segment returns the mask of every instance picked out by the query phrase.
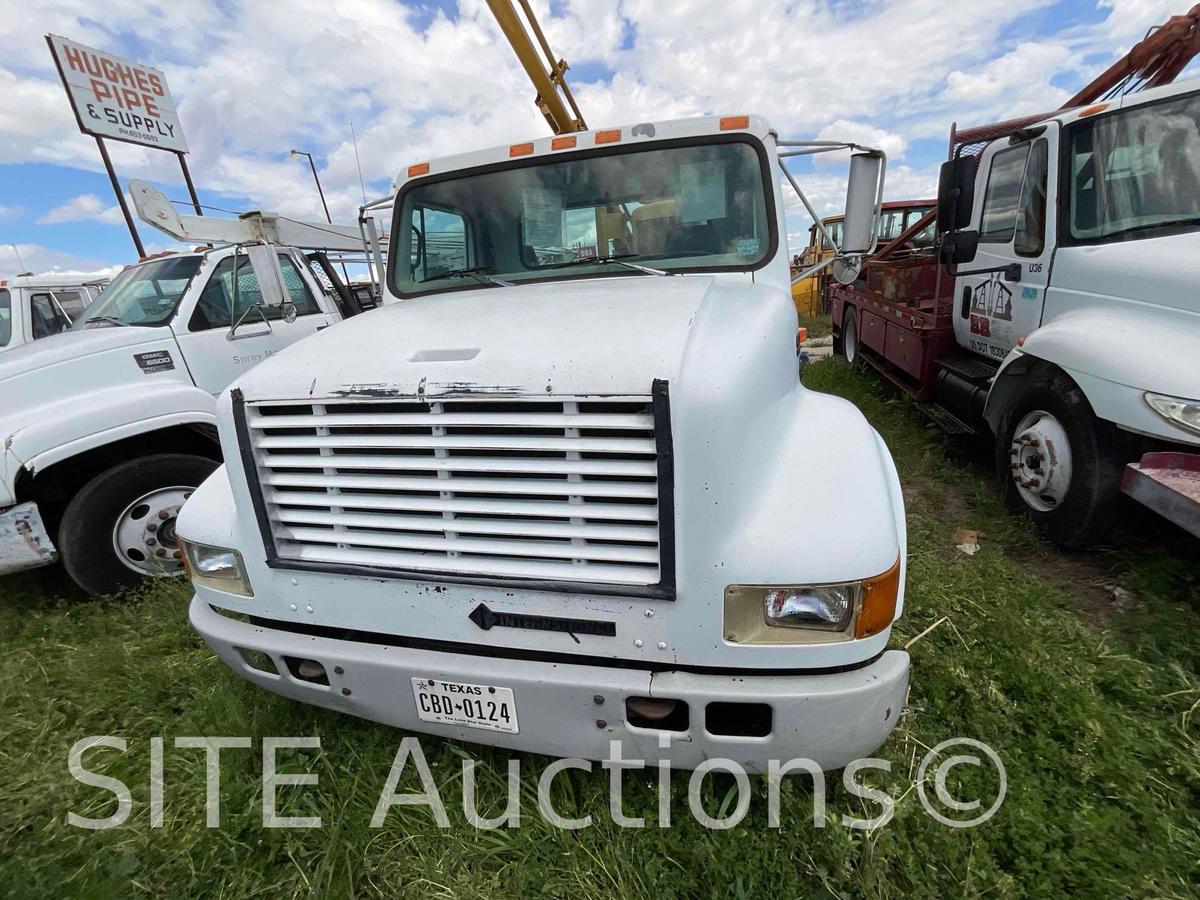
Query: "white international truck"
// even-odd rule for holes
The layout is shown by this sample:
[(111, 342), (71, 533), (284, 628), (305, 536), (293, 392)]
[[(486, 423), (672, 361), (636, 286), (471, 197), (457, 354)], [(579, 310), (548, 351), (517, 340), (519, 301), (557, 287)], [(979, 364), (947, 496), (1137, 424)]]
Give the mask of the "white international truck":
[[(176, 530), (195, 586), (191, 623), (235, 673), (286, 697), (409, 729), (552, 755), (604, 758), (615, 739), (637, 757), (690, 768), (711, 757), (729, 757), (761, 772), (770, 758), (808, 757), (829, 769), (876, 750), (895, 725), (905, 702), (910, 658), (887, 645), (903, 606), (906, 536), (900, 484), (886, 445), (851, 403), (804, 389), (799, 380), (784, 211), (781, 157), (847, 146), (783, 141), (757, 116), (659, 121), (546, 138), (409, 166), (397, 181), (387, 273), (394, 303), (288, 349), (242, 376), (218, 399), (217, 424), (225, 462), (187, 501)], [(853, 278), (856, 262), (869, 247), (882, 192), (882, 153), (854, 152), (838, 276)]]
[(831, 287), (835, 343), (850, 361), (864, 360), (932, 406), (951, 429), (992, 434), (1002, 493), (1012, 509), (1026, 513), (1056, 541), (1071, 547), (1107, 540), (1118, 517), (1122, 490), (1200, 537), (1200, 153), (1200, 82), (1195, 79), (1028, 118), (952, 133), (951, 158), (943, 165), (937, 214), (940, 248), (891, 254), (886, 246), (866, 266), (858, 282)]
[(361, 309), (360, 295), (350, 295), (329, 262), (326, 252), (365, 253), (361, 227), (301, 223), (268, 213), (249, 213), (238, 219), (179, 215), (157, 190), (136, 180), (129, 189), (142, 218), (181, 241), (216, 243), (187, 252), (161, 254), (125, 268), (67, 330), (0, 355), (0, 575), (61, 561), (74, 582), (92, 594), (105, 594), (149, 576), (179, 575), (183, 567), (174, 537), (176, 513), (186, 498), (222, 458), (216, 436), (215, 395), (259, 361)]
[(71, 327), (100, 293), (108, 279), (95, 279), (84, 282), (61, 275), (36, 275), (26, 273), (0, 280), (0, 354), (24, 345), (59, 333)]

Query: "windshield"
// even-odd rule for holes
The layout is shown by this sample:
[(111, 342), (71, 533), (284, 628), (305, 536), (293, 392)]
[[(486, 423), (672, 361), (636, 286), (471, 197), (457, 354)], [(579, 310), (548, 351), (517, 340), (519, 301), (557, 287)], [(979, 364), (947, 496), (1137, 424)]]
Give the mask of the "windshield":
[(76, 321), (75, 328), (124, 325), (141, 326), (157, 326), (165, 324), (172, 316), (192, 277), (200, 265), (201, 257), (188, 255), (163, 259), (128, 268), (118, 274), (96, 301), (89, 306), (83, 316)]
[(419, 184), (404, 192), (398, 203), (391, 250), (393, 289), (402, 296), (461, 288), (595, 275), (634, 274), (629, 262), (669, 271), (753, 269), (767, 261), (775, 242), (774, 223), (768, 214), (767, 185), (756, 145), (745, 140), (714, 140), (708, 144), (639, 149), (580, 157), (534, 159), (525, 165)]
[(1076, 127), (1072, 132), (1070, 143), (1070, 200), (1069, 223), (1071, 238), (1088, 241), (1143, 236), (1148, 229), (1200, 225), (1200, 95), (1194, 95), (1116, 113)]

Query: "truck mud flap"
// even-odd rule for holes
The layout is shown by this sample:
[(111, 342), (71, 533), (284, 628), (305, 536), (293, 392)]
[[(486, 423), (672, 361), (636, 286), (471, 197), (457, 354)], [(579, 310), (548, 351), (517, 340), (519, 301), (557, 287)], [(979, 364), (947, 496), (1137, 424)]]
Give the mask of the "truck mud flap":
[(1127, 464), (1122, 476), (1121, 491), (1196, 536), (1200, 538), (1200, 454), (1173, 452), (1153, 452), (1144, 454), (1139, 462)]
[(0, 512), (0, 575), (8, 574), (51, 564), (57, 560), (58, 554), (46, 530), (35, 503), (24, 503)]

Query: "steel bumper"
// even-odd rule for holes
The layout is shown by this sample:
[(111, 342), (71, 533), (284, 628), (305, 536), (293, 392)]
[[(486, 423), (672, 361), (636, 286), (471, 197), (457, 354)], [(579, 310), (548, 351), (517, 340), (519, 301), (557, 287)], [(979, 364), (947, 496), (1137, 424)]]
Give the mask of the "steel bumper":
[(57, 560), (58, 554), (45, 528), (35, 503), (23, 503), (0, 511), (0, 576), (51, 564)]
[[(190, 607), (190, 622), (226, 664), (242, 677), (280, 695), (408, 730), (559, 757), (608, 758), (610, 741), (620, 740), (624, 759), (669, 760), (673, 767), (689, 769), (714, 756), (735, 760), (751, 772), (766, 772), (769, 759), (811, 758), (824, 769), (835, 769), (878, 750), (896, 723), (906, 699), (910, 659), (905, 651), (888, 651), (869, 664), (849, 671), (796, 675), (735, 675), (668, 672), (516, 659), (484, 658), (463, 653), (426, 650), (312, 636), (257, 625), (223, 615), (196, 597)], [(412, 677), (497, 685), (514, 689), (520, 733), (512, 734), (419, 720), (411, 686)], [(705, 706), (714, 701), (770, 704), (773, 726), (766, 737), (713, 735), (705, 727)], [(681, 733), (635, 727), (625, 722), (626, 697), (676, 698), (689, 704), (689, 727)], [(293, 677), (283, 657), (318, 660), (325, 668), (331, 684), (319, 685)], [(258, 651), (271, 657), (279, 673), (268, 673), (249, 665), (243, 651)]]

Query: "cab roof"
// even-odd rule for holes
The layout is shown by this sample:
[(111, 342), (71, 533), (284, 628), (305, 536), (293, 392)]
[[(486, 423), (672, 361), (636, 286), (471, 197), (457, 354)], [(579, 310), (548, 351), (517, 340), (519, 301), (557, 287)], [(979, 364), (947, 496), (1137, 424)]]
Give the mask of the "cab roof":
[(442, 157), (409, 165), (398, 174), (393, 186), (396, 193), (412, 179), (501, 163), (516, 159), (563, 155), (603, 147), (621, 148), (635, 143), (734, 133), (743, 133), (763, 141), (773, 132), (766, 120), (757, 115), (728, 115), (724, 116), (707, 116), (661, 121), (651, 121), (540, 138)]

